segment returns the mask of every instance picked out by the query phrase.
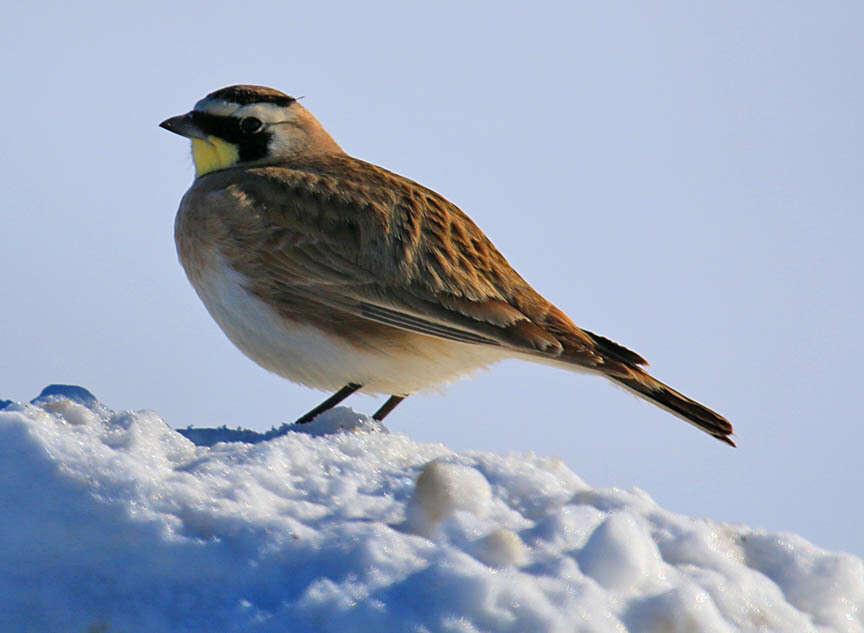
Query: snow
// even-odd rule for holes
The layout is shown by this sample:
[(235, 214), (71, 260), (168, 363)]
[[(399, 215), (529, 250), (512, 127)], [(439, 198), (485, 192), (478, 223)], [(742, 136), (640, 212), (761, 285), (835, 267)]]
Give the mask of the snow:
[(31, 403), (0, 402), (0, 632), (189, 632), (298, 633), (409, 631), (418, 632), (595, 632), (864, 631), (864, 563), (851, 555), (825, 551), (798, 537), (677, 515), (660, 508), (644, 491), (591, 488), (556, 458), (452, 451), (440, 444), (419, 444), (342, 407), (299, 429), (288, 427), (266, 434), (225, 429), (173, 431), (154, 411), (113, 411), (80, 388), (54, 386)]

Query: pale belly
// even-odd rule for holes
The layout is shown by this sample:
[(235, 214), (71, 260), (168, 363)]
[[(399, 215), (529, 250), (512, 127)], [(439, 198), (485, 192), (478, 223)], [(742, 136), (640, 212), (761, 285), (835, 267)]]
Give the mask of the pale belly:
[(264, 368), (294, 382), (322, 390), (335, 391), (349, 383), (361, 384), (365, 393), (406, 395), (419, 390), (440, 386), (511, 355), (499, 349), (444, 340), (419, 334), (400, 332), (390, 340), (385, 336), (355, 344), (321, 330), (308, 323), (298, 323), (283, 318), (264, 302), (245, 288), (242, 275), (221, 261), (217, 263), (212, 263), (198, 275), (190, 275), (190, 281), (211, 315), (231, 341), (248, 357)]

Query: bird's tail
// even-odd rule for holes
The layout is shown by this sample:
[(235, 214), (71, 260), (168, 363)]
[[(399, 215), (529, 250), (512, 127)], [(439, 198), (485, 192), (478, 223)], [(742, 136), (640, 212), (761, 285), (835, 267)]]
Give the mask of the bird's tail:
[[(641, 367), (648, 364), (646, 360), (636, 353), (609, 339), (574, 325), (565, 314), (550, 304), (544, 323), (547, 330), (552, 331), (565, 348), (559, 360), (603, 375), (632, 393), (657, 405), (712, 436), (734, 447), (736, 445), (729, 436), (734, 432), (731, 423), (718, 413), (687, 397), (651, 376)], [(590, 346), (586, 350), (586, 341)]]
[(729, 437), (733, 432), (733, 428), (730, 422), (714, 411), (687, 397), (661, 382), (639, 368), (630, 366), (624, 373), (606, 373), (607, 378), (622, 386), (632, 393), (657, 405), (712, 436), (734, 447), (736, 443)]

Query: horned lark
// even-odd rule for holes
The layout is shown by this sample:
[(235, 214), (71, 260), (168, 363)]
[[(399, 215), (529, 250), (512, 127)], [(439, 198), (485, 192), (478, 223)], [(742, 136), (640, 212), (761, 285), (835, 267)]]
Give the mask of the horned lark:
[(644, 371), (645, 359), (619, 344), (576, 326), (565, 314), (536, 292), (511, 266), (466, 214), (435, 192), (404, 177), (347, 155), (311, 114), (292, 97), (265, 86), (237, 85), (217, 90), (198, 102), (190, 113), (166, 119), (160, 126), (190, 139), (197, 177), (181, 201), (174, 228), (179, 258), (200, 299), (230, 340), (253, 361), (284, 378), (314, 388), (336, 393), (297, 421), (306, 422), (356, 391), (391, 396), (373, 417), (382, 420), (403, 398), (419, 390), (447, 382), (505, 358), (515, 357), (604, 376), (730, 445), (731, 424), (721, 416), (663, 384)]

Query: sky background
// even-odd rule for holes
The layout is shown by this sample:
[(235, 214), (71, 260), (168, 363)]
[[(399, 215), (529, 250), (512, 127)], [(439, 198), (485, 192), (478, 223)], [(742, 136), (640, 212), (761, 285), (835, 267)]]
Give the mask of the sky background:
[[(194, 175), (187, 142), (156, 127), (212, 90), (235, 83), (259, 83), (299, 96), (347, 152), (417, 180), (443, 194), (473, 217), (521, 274), (579, 324), (645, 355), (657, 377), (725, 414), (736, 426), (735, 451), (599, 379), (523, 362), (507, 362), (438, 394), (411, 397), (387, 421), (391, 430), (462, 449), (558, 455), (592, 486), (641, 487), (669, 510), (801, 534), (821, 546), (864, 555), (861, 386), (864, 219), (864, 89), (862, 83), (864, 5), (854, 2), (613, 2), (539, 3), (517, 8), (495, 3), (290, 3), (16, 4), (5, 8), (0, 34), (3, 84), (0, 135), (0, 306), (0, 397), (29, 400), (50, 382), (81, 384), (116, 409), (154, 408), (173, 426), (243, 426), (262, 430), (295, 418), (325, 397), (266, 373), (234, 349), (205, 312), (177, 263), (173, 241), (173, 214)], [(380, 402), (358, 395), (347, 403), (370, 414)]]

